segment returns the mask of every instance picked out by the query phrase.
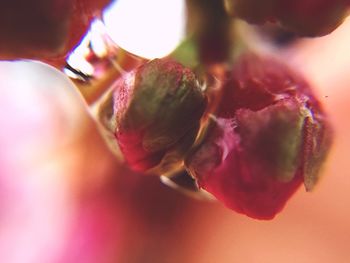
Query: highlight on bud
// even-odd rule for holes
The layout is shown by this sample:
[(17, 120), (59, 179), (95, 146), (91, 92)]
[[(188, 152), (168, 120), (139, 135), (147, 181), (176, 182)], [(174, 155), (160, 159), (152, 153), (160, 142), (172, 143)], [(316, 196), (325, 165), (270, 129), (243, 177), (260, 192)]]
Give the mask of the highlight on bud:
[(247, 22), (257, 24), (272, 23), (277, 24), (298, 34), (304, 36), (321, 36), (329, 34), (339, 26), (348, 14), (350, 4), (350, 0), (296, 0), (292, 1), (286, 0), (269, 0), (265, 1), (255, 0), (225, 0), (226, 8), (231, 15), (236, 16), (247, 21)]
[(137, 171), (156, 173), (164, 173), (182, 164), (184, 156), (195, 141), (200, 125), (201, 118), (206, 108), (207, 100), (196, 77), (192, 71), (178, 63), (169, 59), (155, 59), (139, 67), (127, 74), (116, 82), (111, 93), (111, 103), (106, 103), (105, 107), (112, 107), (108, 110), (102, 110), (110, 115), (109, 119), (110, 125), (108, 125), (114, 134), (123, 155), (130, 168)]
[(220, 106), (212, 119), (207, 131), (207, 135), (200, 145), (193, 150), (186, 160), (186, 165), (192, 176), (196, 178), (198, 185), (209, 192), (231, 209), (257, 219), (272, 219), (277, 213), (281, 211), (287, 201), (303, 182), (307, 190), (311, 190), (318, 180), (320, 168), (324, 162), (330, 147), (332, 139), (332, 131), (322, 108), (312, 92), (308, 84), (297, 74), (282, 63), (271, 58), (262, 57), (252, 54), (244, 54), (239, 58), (223, 84), (223, 94)]

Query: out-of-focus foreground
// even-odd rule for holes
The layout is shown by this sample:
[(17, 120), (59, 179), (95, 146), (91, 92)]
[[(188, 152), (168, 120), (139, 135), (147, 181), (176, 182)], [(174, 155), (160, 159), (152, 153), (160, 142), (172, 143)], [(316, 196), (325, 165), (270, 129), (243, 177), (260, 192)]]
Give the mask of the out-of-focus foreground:
[(119, 262), (124, 263), (221, 262), (308, 262), (348, 262), (350, 258), (350, 210), (347, 201), (350, 197), (349, 163), (350, 145), (350, 123), (348, 119), (350, 111), (350, 49), (350, 20), (329, 36), (317, 39), (300, 41), (282, 53), (290, 63), (303, 72), (316, 87), (320, 97), (333, 122), (336, 134), (333, 148), (320, 183), (312, 193), (305, 193), (301, 188), (278, 217), (270, 222), (256, 221), (235, 213), (216, 203), (191, 199), (161, 184), (157, 177), (143, 177), (131, 172), (108, 151), (86, 109), (83, 101), (69, 81), (56, 71), (41, 64), (0, 62), (0, 69), (0, 238), (0, 253), (2, 263), (68, 263), (72, 262), (97, 263)]

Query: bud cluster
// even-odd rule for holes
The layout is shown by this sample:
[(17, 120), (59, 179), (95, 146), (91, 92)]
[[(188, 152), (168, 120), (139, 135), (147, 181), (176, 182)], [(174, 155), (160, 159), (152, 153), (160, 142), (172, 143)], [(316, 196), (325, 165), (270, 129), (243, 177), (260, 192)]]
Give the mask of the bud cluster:
[[(312, 190), (318, 181), (321, 168), (326, 159), (332, 140), (332, 131), (327, 116), (306, 80), (284, 63), (267, 55), (256, 54), (247, 48), (248, 37), (243, 40), (237, 36), (237, 18), (259, 25), (269, 23), (280, 26), (301, 36), (321, 36), (331, 33), (341, 24), (348, 12), (350, 0), (187, 0), (187, 37), (169, 57), (151, 60), (142, 64), (145, 60), (137, 59), (140, 63), (131, 63), (134, 67), (123, 67), (116, 62), (123, 61), (123, 53), (103, 56), (106, 60), (89, 53), (90, 66), (100, 64), (100, 68), (113, 70), (95, 70), (108, 76), (100, 83), (94, 74), (85, 76), (83, 71), (73, 68), (76, 74), (83, 74), (82, 83), (89, 83), (95, 94), (105, 94), (106, 101), (96, 103), (98, 110), (98, 123), (103, 125), (109, 141), (131, 169), (146, 174), (153, 174), (167, 176), (189, 174), (193, 177), (184, 182), (195, 182), (195, 187), (207, 191), (232, 210), (257, 219), (271, 219), (280, 211), (295, 191), (303, 184), (308, 192)], [(61, 68), (66, 62), (66, 58), (87, 32), (93, 19), (99, 17), (104, 8), (116, 0), (44, 0), (26, 1), (14, 0), (0, 2), (0, 59), (16, 59), (21, 58), (40, 59)], [(112, 46), (115, 53), (120, 49), (106, 37), (103, 41)], [(113, 49), (106, 48), (106, 53)]]
[(261, 56), (249, 52), (241, 55), (221, 81), (220, 91), (222, 95), (217, 107), (208, 107), (213, 110), (208, 118), (205, 113), (210, 93), (202, 90), (195, 75), (191, 70), (172, 60), (166, 59), (157, 59), (144, 64), (117, 81), (111, 90), (112, 104), (106, 104), (110, 111), (110, 131), (114, 136), (129, 167), (137, 171), (148, 173), (165, 174), (178, 169), (183, 164), (196, 181), (199, 187), (209, 192), (228, 207), (236, 211), (257, 219), (271, 219), (282, 209), (289, 198), (303, 182), (307, 190), (311, 190), (318, 180), (320, 168), (326, 158), (332, 137), (332, 131), (323, 110), (306, 81), (283, 63), (273, 58)]

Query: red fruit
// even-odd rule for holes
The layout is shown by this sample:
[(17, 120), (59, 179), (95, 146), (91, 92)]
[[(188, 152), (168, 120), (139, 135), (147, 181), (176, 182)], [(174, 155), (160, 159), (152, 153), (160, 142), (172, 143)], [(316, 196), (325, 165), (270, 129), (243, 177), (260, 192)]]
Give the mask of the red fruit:
[(228, 12), (251, 23), (264, 24), (262, 23), (271, 22), (280, 24), (284, 27), (297, 33), (304, 36), (320, 36), (328, 34), (337, 28), (342, 22), (346, 16), (350, 4), (349, 0), (297, 0), (293, 1), (283, 0), (269, 0), (265, 1), (253, 0), (226, 0)]
[(184, 156), (193, 143), (197, 135), (201, 117), (206, 107), (206, 99), (194, 74), (191, 70), (174, 61), (166, 59), (156, 59), (141, 66), (117, 81), (114, 87), (112, 109), (103, 109), (103, 113), (112, 111), (110, 122), (111, 130), (115, 135), (121, 150), (127, 162), (132, 169), (139, 171), (148, 171), (152, 169), (158, 173), (167, 172), (175, 166), (182, 164)]
[(6, 0), (0, 2), (0, 59), (7, 59), (27, 58), (44, 59), (63, 58), (76, 45), (86, 32), (94, 15), (110, 2), (110, 0), (101, 0), (97, 1), (87, 0), (34, 0), (30, 1), (20, 0)]
[(211, 193), (228, 207), (236, 211), (258, 219), (271, 219), (282, 209), (287, 201), (303, 182), (308, 190), (312, 189), (318, 178), (319, 170), (326, 157), (331, 141), (332, 133), (321, 106), (314, 96), (307, 83), (285, 65), (273, 59), (260, 57), (250, 54), (240, 57), (223, 85), (223, 98), (217, 112), (202, 144), (191, 154), (186, 163), (192, 175), (197, 179), (198, 185)]

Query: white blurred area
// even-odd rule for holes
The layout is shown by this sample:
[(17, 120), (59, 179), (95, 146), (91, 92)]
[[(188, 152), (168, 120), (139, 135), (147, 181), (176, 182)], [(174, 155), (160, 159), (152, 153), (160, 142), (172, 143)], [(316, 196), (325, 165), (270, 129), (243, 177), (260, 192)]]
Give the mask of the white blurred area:
[(177, 46), (184, 36), (185, 21), (184, 16), (185, 5), (184, 0), (173, 0), (169, 1), (163, 0), (118, 0), (113, 4), (104, 12), (103, 19), (109, 34), (113, 41), (122, 48), (136, 55), (150, 59), (162, 57), (170, 53)]

